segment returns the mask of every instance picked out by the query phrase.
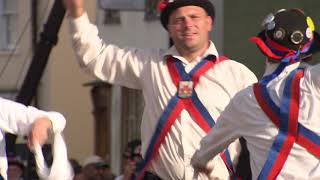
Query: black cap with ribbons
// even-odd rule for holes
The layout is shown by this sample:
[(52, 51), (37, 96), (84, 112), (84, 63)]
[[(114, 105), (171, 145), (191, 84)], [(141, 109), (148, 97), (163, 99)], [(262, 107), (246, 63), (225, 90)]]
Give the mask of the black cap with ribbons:
[(274, 14), (272, 13), (267, 16), (262, 23), (263, 29), (257, 36), (250, 39), (256, 43), (261, 51), (267, 56), (273, 59), (280, 60), (284, 57), (293, 52), (299, 52), (299, 59), (301, 59), (319, 51), (320, 49), (320, 41), (319, 34), (315, 31), (315, 27), (313, 22), (311, 18), (305, 15), (303, 11), (299, 9), (288, 9), (290, 10), (281, 9)]

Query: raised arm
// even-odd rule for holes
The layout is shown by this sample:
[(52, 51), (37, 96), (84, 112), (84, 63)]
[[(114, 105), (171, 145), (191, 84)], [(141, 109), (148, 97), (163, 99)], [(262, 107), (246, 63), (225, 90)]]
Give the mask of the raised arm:
[(83, 15), (84, 13), (84, 4), (83, 0), (64, 0), (64, 4), (67, 11), (67, 15), (73, 17), (73, 18), (77, 18)]
[(64, 0), (70, 24), (70, 29), (73, 48), (81, 68), (100, 79), (112, 84), (114, 83), (131, 88), (140, 89), (141, 85), (140, 81), (141, 73), (146, 64), (150, 62), (152, 58), (156, 56), (157, 52), (152, 52), (148, 50), (136, 48), (120, 48), (115, 45), (107, 43), (99, 36), (98, 29), (94, 24), (90, 23), (88, 16), (84, 9), (82, 0)]
[(55, 112), (48, 112), (42, 111), (33, 107), (27, 107), (23, 105), (6, 99), (0, 98), (0, 116), (1, 122), (0, 124), (1, 130), (9, 133), (21, 135), (29, 135), (29, 145), (33, 146), (35, 141), (42, 145), (46, 140), (48, 131), (51, 130), (54, 132), (60, 132), (64, 129), (66, 122), (65, 118), (59, 113)]

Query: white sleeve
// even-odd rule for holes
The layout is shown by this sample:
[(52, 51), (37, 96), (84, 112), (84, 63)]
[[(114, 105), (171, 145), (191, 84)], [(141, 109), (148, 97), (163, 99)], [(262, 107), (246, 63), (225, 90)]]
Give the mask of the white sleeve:
[(135, 48), (120, 48), (112, 44), (107, 44), (99, 37), (97, 28), (95, 25), (91, 24), (86, 13), (75, 19), (70, 18), (70, 29), (72, 37), (72, 44), (81, 68), (102, 80), (110, 83), (114, 83), (131, 88), (138, 89), (142, 88), (139, 79), (140, 75), (145, 63), (150, 62), (150, 57), (155, 55), (156, 53), (148, 50)]
[(28, 107), (16, 102), (0, 98), (0, 126), (1, 130), (14, 134), (25, 135), (27, 135), (32, 125), (36, 118), (43, 117), (47, 117), (51, 120), (53, 127), (53, 131), (56, 132), (60, 132), (64, 129), (66, 122), (64, 116), (57, 112), (48, 112), (42, 111), (36, 108), (29, 106)]
[[(241, 118), (241, 114), (238, 110), (239, 104), (236, 99), (232, 99), (228, 106), (226, 108), (221, 114), (216, 124), (206, 136), (201, 140), (200, 145), (200, 149), (196, 151), (196, 152), (192, 158), (192, 164), (199, 167), (205, 167), (208, 169), (214, 169), (213, 164), (209, 161), (221, 152), (227, 148), (233, 142), (240, 137), (240, 130), (239, 123), (240, 125), (239, 119)], [(239, 153), (238, 155), (233, 157), (238, 157)], [(236, 161), (238, 159), (232, 159)]]
[(237, 85), (239, 85), (238, 90), (239, 91), (246, 88), (251, 85), (257, 82), (258, 81), (256, 76), (255, 75), (249, 68), (242, 64), (234, 61), (230, 61), (233, 62), (234, 62), (238, 64), (238, 66), (233, 66), (239, 68), (235, 69), (232, 68), (233, 74), (235, 75), (234, 80), (235, 80)]
[(311, 67), (307, 69), (309, 70), (304, 73), (306, 73), (305, 75), (305, 79), (306, 77), (308, 81), (311, 82), (312, 86), (316, 89), (316, 91), (320, 93), (320, 64), (316, 64), (318, 65), (311, 66)]

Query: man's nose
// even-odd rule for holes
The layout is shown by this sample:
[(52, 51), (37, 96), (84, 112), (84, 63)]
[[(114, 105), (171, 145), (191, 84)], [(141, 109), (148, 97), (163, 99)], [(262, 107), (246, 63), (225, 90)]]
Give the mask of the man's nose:
[(190, 18), (185, 18), (184, 21), (184, 26), (187, 27), (192, 27), (194, 24), (193, 20)]

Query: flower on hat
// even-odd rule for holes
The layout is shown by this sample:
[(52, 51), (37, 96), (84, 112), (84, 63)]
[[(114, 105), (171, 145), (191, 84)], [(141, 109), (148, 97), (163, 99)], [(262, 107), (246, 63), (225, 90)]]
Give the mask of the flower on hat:
[(309, 27), (312, 31), (315, 31), (315, 26), (311, 17), (308, 16), (307, 19), (307, 23)]
[(173, 0), (160, 0), (158, 4), (158, 10), (161, 11), (166, 8), (169, 3), (173, 2)]

